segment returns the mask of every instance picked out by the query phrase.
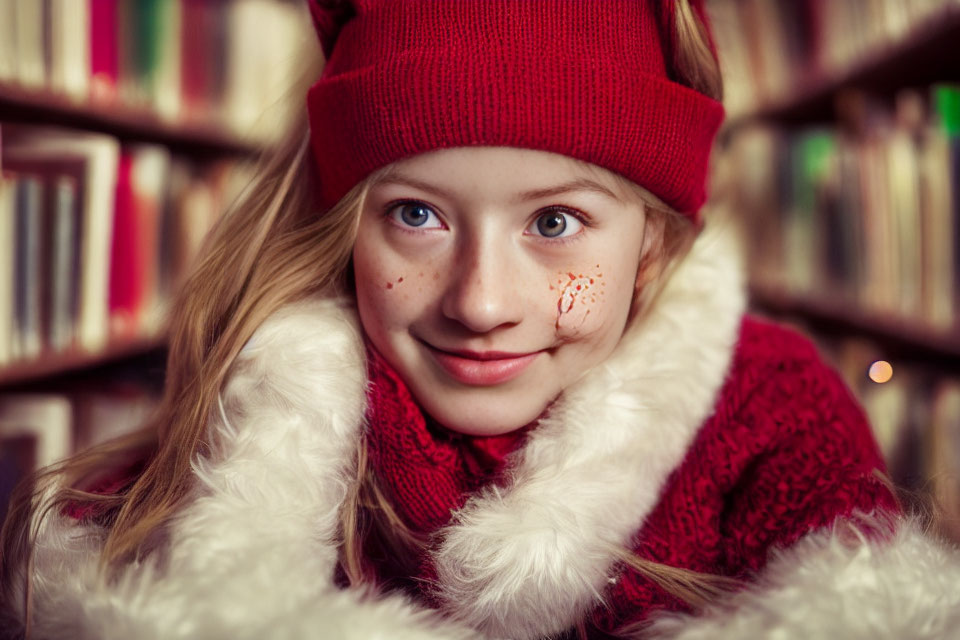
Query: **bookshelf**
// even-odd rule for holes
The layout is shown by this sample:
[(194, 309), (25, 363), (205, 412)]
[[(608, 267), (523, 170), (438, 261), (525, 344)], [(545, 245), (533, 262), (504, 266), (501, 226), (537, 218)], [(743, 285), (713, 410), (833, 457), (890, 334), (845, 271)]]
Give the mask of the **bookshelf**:
[(35, 467), (140, 426), (162, 392), (166, 358), (165, 321), (173, 295), (189, 268), (207, 231), (251, 179), (253, 161), (274, 142), (292, 114), (304, 56), (321, 56), (305, 3), (294, 0), (26, 0), (0, 3), (0, 470), (0, 520), (14, 482)]
[[(833, 2), (828, 0), (708, 0), (725, 80), (728, 116), (716, 148), (719, 183), (740, 220), (747, 240), (751, 309), (799, 327), (812, 337), (845, 378), (867, 411), (892, 475), (899, 485), (936, 499), (943, 514), (942, 533), (960, 541), (960, 347), (960, 58), (960, 2), (952, 0)], [(892, 378), (871, 376), (870, 366), (882, 362), (892, 365)]]
[(0, 369), (0, 392), (40, 386), (47, 386), (53, 382), (53, 378), (61, 379), (78, 374), (96, 376), (98, 371), (107, 369), (113, 365), (126, 363), (141, 358), (153, 359), (165, 353), (165, 339), (158, 337), (137, 337), (111, 340), (102, 350), (90, 351), (77, 348), (45, 357), (12, 364)]
[(164, 119), (152, 109), (91, 101), (78, 101), (60, 93), (43, 90), (27, 89), (9, 82), (0, 82), (0, 121), (36, 124), (55, 123), (59, 126), (108, 133), (122, 140), (158, 143), (175, 150), (194, 155), (215, 157), (225, 155), (248, 156), (259, 152), (264, 144), (245, 139), (241, 136), (211, 122), (177, 122)]
[(750, 288), (751, 303), (760, 311), (777, 316), (798, 318), (807, 322), (816, 332), (837, 335), (855, 335), (865, 337), (884, 346), (885, 350), (893, 357), (921, 363), (960, 376), (960, 334), (947, 333), (922, 326), (908, 320), (871, 314), (845, 304), (809, 294), (790, 294), (774, 288), (754, 283)]
[(836, 98), (845, 88), (853, 86), (868, 90), (874, 95), (890, 97), (905, 86), (925, 86), (936, 82), (960, 81), (960, 67), (955, 56), (948, 55), (960, 40), (960, 4), (949, 4), (940, 7), (911, 27), (901, 39), (876, 45), (858, 55), (855, 61), (842, 68), (825, 70), (814, 67), (803, 70), (786, 96), (772, 97), (761, 101), (748, 113), (734, 113), (724, 125), (724, 135), (729, 135), (739, 127), (759, 120), (777, 123), (798, 125), (814, 122), (828, 122), (836, 117)]
[[(160, 334), (164, 306), (208, 227), (248, 180), (252, 160), (269, 146), (291, 113), (283, 100), (297, 81), (298, 55), (315, 40), (304, 5), (290, 0), (149, 0), (121, 4), (108, 0), (47, 0), (4, 4), (0, 11), (0, 254), (0, 362), (0, 391), (72, 371), (79, 371), (162, 349)], [(74, 329), (55, 341), (57, 302), (46, 290), (56, 268), (65, 273), (72, 267), (80, 281), (61, 286), (61, 308), (70, 297)], [(52, 239), (68, 214), (48, 211), (61, 204), (54, 186), (75, 200), (99, 193), (99, 203), (70, 201), (61, 208), (75, 208), (71, 230), (80, 236), (71, 250), (66, 241)], [(32, 241), (42, 255), (35, 257), (17, 244)], [(36, 212), (17, 212), (23, 200), (32, 200)], [(116, 318), (112, 314), (118, 305), (136, 318)], [(88, 298), (99, 298), (100, 309), (91, 312)], [(142, 189), (145, 175), (151, 175), (149, 190)]]

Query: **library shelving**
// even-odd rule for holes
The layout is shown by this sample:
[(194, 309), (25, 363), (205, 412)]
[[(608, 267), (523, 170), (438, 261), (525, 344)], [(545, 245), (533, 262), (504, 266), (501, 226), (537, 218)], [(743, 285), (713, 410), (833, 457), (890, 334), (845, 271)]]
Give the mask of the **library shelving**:
[(946, 534), (960, 541), (960, 335), (960, 97), (960, 2), (953, 0), (834, 2), (827, 0), (708, 0), (724, 76), (728, 117), (717, 148), (717, 166), (722, 167), (722, 187), (745, 232), (752, 309), (804, 328), (843, 374), (870, 416), (893, 477), (900, 485), (936, 498), (944, 516), (940, 525)]
[(116, 363), (123, 363), (138, 358), (153, 358), (165, 352), (165, 340), (160, 337), (135, 337), (131, 338), (111, 340), (104, 348), (94, 351), (89, 351), (77, 348), (41, 358), (31, 359), (8, 365), (0, 370), (0, 390), (19, 389), (51, 383), (52, 376), (62, 378), (76, 374), (92, 375), (99, 369), (105, 369)]
[(14, 481), (30, 470), (140, 425), (161, 393), (166, 356), (165, 321), (172, 298), (208, 230), (249, 181), (254, 159), (269, 148), (292, 114), (306, 55), (321, 56), (305, 3), (287, 0), (156, 0), (16, 0), (0, 3), (0, 470), (0, 519)]
[(46, 90), (31, 89), (10, 83), (0, 82), (0, 118), (5, 122), (44, 124), (55, 123), (62, 126), (111, 134), (120, 139), (162, 144), (172, 149), (199, 156), (252, 155), (259, 151), (263, 145), (246, 139), (234, 132), (210, 122), (177, 122), (164, 119), (151, 108), (127, 106), (104, 102), (88, 101), (79, 102), (62, 94)]
[(757, 309), (775, 315), (799, 318), (805, 321), (814, 331), (836, 335), (855, 335), (864, 337), (881, 344), (889, 355), (896, 358), (925, 363), (955, 375), (960, 375), (960, 334), (937, 331), (910, 321), (882, 315), (874, 315), (825, 297), (807, 294), (789, 294), (779, 289), (754, 283), (750, 287), (750, 300)]
[(733, 113), (724, 126), (727, 135), (740, 126), (760, 120), (784, 124), (789, 123), (799, 124), (832, 120), (835, 116), (837, 96), (847, 88), (853, 86), (870, 91), (874, 95), (891, 96), (905, 86), (924, 86), (939, 82), (960, 81), (960, 66), (950, 53), (960, 39), (960, 3), (946, 3), (918, 17), (898, 39), (883, 40), (870, 46), (848, 64), (836, 69), (811, 62), (800, 71), (785, 95), (760, 98), (747, 112)]

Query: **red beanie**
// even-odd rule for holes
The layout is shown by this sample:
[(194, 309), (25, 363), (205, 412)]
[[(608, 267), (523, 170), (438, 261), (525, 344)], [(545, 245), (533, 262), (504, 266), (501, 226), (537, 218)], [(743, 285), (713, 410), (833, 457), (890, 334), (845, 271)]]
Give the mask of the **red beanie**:
[(472, 146), (509, 146), (556, 152), (609, 169), (642, 186), (697, 222), (697, 211), (704, 201), (707, 163), (712, 141), (724, 115), (720, 102), (670, 80), (664, 50), (672, 44), (662, 42), (657, 22), (673, 12), (653, 0), (308, 0), (327, 62), (320, 79), (310, 88), (307, 98), (312, 145), (319, 173), (323, 206), (332, 206), (369, 173), (396, 160), (438, 148)]

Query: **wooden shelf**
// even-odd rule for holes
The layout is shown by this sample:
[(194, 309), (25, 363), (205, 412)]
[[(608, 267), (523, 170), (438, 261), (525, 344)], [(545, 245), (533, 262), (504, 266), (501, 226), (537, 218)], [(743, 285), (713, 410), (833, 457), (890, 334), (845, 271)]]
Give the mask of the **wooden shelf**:
[(5, 83), (0, 83), (0, 121), (62, 126), (108, 133), (124, 140), (161, 143), (175, 150), (186, 151), (193, 155), (253, 155), (260, 147), (220, 127), (209, 124), (165, 121), (151, 110), (113, 104), (101, 104), (77, 102), (66, 96), (46, 91), (31, 90)]
[(40, 381), (46, 384), (53, 377), (66, 377), (78, 374), (93, 373), (95, 369), (108, 367), (139, 358), (154, 359), (163, 355), (166, 349), (165, 342), (162, 338), (153, 337), (118, 340), (108, 345), (104, 350), (94, 353), (79, 349), (21, 362), (15, 362), (0, 368), (0, 391), (8, 390), (15, 387), (21, 387)]
[(769, 103), (750, 113), (732, 118), (724, 127), (726, 135), (747, 123), (763, 121), (785, 124), (800, 124), (835, 120), (835, 99), (841, 90), (853, 87), (866, 90), (876, 95), (892, 97), (901, 88), (926, 86), (938, 82), (960, 81), (960, 6), (952, 5), (943, 9), (914, 27), (902, 41), (880, 45), (843, 71), (819, 77), (813, 77), (802, 83), (787, 98)]
[(801, 319), (814, 330), (825, 335), (858, 335), (875, 341), (891, 356), (924, 363), (952, 371), (960, 371), (960, 332), (948, 333), (920, 326), (915, 322), (900, 318), (883, 316), (852, 309), (846, 304), (809, 296), (788, 294), (771, 288), (752, 285), (750, 289), (751, 306), (756, 310), (773, 316), (792, 316)]

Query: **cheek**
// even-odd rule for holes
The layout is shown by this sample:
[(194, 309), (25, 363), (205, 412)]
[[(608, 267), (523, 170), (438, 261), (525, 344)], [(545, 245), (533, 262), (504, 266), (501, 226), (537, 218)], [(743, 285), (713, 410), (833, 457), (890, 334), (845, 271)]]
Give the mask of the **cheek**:
[(558, 338), (566, 340), (575, 340), (584, 339), (603, 332), (616, 323), (616, 319), (624, 313), (618, 304), (618, 289), (623, 287), (610, 286), (618, 280), (604, 270), (602, 264), (596, 264), (586, 268), (559, 272), (550, 286), (552, 297), (552, 311), (555, 317), (554, 328)]
[(403, 329), (416, 319), (429, 304), (435, 279), (427, 266), (416, 264), (388, 251), (383, 251), (358, 241), (353, 256), (357, 302), (362, 324), (367, 334), (376, 341), (376, 336), (383, 336), (394, 330)]
[(385, 253), (359, 238), (353, 254), (355, 285), (359, 313), (365, 332), (376, 342), (377, 337), (385, 334), (396, 321), (404, 315), (399, 307), (403, 300), (402, 296), (395, 295), (401, 292), (403, 282), (399, 281), (404, 276), (402, 266), (385, 258)]

